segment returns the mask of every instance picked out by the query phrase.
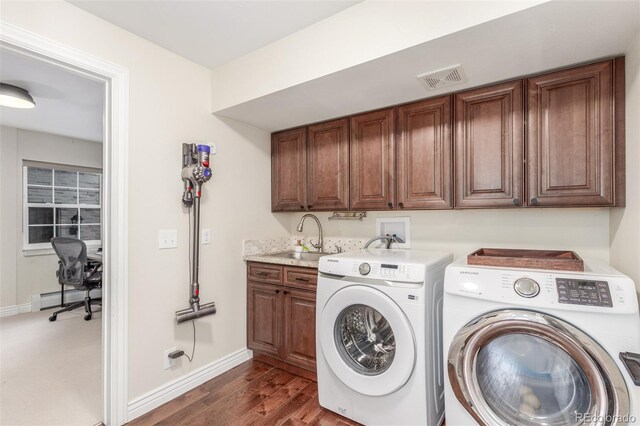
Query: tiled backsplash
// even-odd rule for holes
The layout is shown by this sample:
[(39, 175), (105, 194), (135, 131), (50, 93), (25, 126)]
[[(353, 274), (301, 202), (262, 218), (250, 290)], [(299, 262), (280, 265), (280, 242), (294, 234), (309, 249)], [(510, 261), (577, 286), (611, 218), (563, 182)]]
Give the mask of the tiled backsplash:
[(286, 251), (292, 249), (291, 239), (287, 237), (276, 238), (259, 240), (243, 240), (243, 256), (267, 253)]
[[(243, 240), (243, 256), (292, 250), (297, 240), (302, 240), (302, 244), (307, 244), (305, 240), (299, 237), (283, 237), (259, 240)], [(362, 238), (328, 237), (324, 239), (324, 250), (329, 253), (334, 253), (338, 251), (337, 247), (341, 248), (343, 252), (353, 251), (363, 248), (367, 240)], [(310, 238), (311, 241), (316, 242), (318, 238)], [(315, 250), (309, 245), (308, 245), (311, 251)]]

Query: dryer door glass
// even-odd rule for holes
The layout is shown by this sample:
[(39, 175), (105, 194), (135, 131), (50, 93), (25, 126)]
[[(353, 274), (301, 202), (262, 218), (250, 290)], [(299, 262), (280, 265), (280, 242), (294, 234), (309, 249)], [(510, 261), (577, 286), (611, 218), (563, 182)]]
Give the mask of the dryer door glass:
[(378, 375), (387, 370), (392, 364), (396, 350), (396, 342), (394, 333), (387, 319), (374, 308), (361, 304), (346, 306), (338, 316), (335, 323), (335, 335), (336, 345), (343, 360), (357, 371), (366, 375)]
[(456, 333), (449, 349), (448, 362), (449, 380), (454, 394), (463, 407), (481, 424), (536, 426), (581, 425), (611, 415), (625, 416), (629, 414), (629, 397), (623, 376), (612, 357), (588, 335), (561, 319), (542, 313), (524, 310), (508, 309), (488, 313), (472, 320)]
[(496, 414), (509, 424), (566, 425), (578, 423), (577, 420), (589, 412), (591, 405), (591, 389), (585, 373), (563, 349), (541, 338), (526, 334), (516, 333), (500, 336), (490, 341), (479, 350), (476, 361), (478, 385), (487, 403)]

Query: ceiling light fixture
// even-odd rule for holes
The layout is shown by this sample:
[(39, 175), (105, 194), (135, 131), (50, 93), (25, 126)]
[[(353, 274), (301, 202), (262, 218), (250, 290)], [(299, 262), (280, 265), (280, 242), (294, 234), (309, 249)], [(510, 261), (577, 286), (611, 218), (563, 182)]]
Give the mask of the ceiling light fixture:
[(26, 109), (35, 107), (35, 102), (34, 100), (27, 90), (16, 86), (4, 83), (0, 83), (0, 105), (9, 107)]

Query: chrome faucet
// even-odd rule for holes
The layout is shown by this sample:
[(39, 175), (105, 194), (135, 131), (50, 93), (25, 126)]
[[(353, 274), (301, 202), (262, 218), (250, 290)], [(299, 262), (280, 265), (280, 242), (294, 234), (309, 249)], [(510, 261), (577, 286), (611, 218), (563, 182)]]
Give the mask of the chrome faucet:
[(302, 217), (297, 227), (297, 232), (303, 232), (303, 224), (306, 218), (309, 217), (313, 218), (316, 222), (318, 227), (319, 232), (318, 243), (316, 244), (310, 241), (308, 242), (320, 253), (324, 252), (323, 247), (323, 242), (322, 229), (321, 224), (319, 220), (315, 215), (311, 214), (306, 214), (302, 216)]
[(365, 249), (369, 247), (372, 242), (379, 240), (386, 240), (386, 249), (390, 249), (393, 242), (400, 243), (404, 243), (404, 240), (394, 235), (392, 236), (387, 235), (385, 236), (378, 236), (373, 238), (366, 242), (366, 243), (364, 247)]

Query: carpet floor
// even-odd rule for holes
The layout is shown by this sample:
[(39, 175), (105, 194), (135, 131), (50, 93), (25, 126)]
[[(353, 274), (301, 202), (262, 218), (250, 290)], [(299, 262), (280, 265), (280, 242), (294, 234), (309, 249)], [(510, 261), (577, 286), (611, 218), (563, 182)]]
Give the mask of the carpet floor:
[(83, 308), (60, 314), (55, 322), (47, 321), (53, 310), (20, 314), (0, 319), (0, 426), (32, 425), (51, 426), (90, 426), (100, 422), (102, 415), (101, 354), (101, 312), (95, 312), (92, 320), (85, 322)]

